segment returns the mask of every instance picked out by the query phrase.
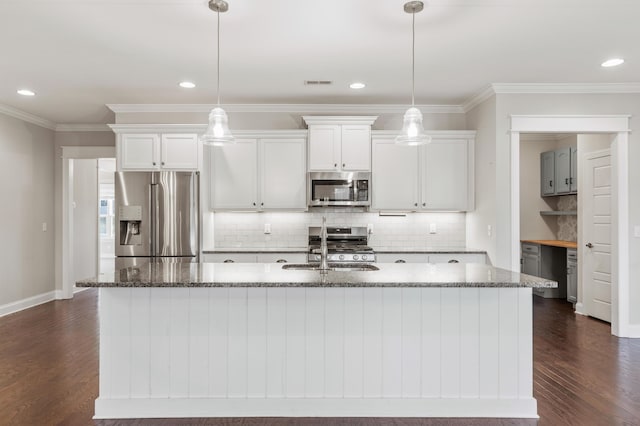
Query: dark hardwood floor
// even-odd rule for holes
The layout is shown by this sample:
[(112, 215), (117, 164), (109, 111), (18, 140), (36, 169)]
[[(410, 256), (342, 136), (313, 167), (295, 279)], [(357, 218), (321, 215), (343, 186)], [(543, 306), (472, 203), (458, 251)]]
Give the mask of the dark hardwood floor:
[[(72, 301), (56, 301), (0, 318), (0, 425), (61, 425), (130, 426), (167, 425), (284, 426), (303, 425), (315, 426), (346, 425), (354, 426), (377, 425), (413, 426), (425, 425), (534, 425), (536, 420), (492, 419), (427, 419), (383, 418), (335, 419), (327, 418), (293, 419), (271, 418), (218, 419), (92, 420), (94, 400), (98, 391), (97, 290), (88, 290), (77, 294)], [(574, 314), (570, 305), (562, 301), (534, 297), (534, 396), (538, 399), (539, 425), (640, 425), (640, 340), (611, 337), (609, 324)]]

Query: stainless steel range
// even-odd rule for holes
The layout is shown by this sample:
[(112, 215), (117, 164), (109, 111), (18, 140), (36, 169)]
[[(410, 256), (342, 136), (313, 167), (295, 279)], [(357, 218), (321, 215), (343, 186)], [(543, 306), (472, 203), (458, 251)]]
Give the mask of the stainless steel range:
[[(327, 226), (327, 234), (328, 262), (337, 263), (358, 263), (363, 262), (368, 263), (376, 261), (375, 253), (372, 248), (367, 245), (368, 239), (367, 227), (335, 227)], [(321, 227), (311, 226), (308, 231), (309, 250), (308, 257), (308, 262), (320, 262), (321, 258)]]

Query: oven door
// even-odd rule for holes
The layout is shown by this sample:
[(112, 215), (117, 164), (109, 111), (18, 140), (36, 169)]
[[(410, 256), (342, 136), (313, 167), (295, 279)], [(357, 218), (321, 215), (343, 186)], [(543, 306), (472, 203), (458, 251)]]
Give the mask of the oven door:
[(308, 205), (311, 207), (334, 206), (370, 206), (369, 185), (370, 173), (366, 172), (340, 173), (326, 173), (312, 172), (309, 174)]

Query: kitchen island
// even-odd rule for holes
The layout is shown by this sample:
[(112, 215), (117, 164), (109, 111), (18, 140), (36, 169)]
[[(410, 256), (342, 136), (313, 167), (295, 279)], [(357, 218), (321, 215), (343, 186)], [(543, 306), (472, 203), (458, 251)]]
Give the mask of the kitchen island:
[(148, 263), (76, 283), (81, 287), (100, 287), (100, 385), (94, 418), (299, 416), (418, 417), (537, 417), (536, 402), (532, 394), (532, 287), (555, 287), (555, 282), (479, 264), (375, 264), (380, 270), (359, 272), (286, 270), (279, 264)]

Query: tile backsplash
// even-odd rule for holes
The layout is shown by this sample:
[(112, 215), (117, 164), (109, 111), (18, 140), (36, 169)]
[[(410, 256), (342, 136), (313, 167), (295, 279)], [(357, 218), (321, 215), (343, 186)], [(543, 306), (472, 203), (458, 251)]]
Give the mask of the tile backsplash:
[[(369, 238), (369, 245), (375, 247), (464, 247), (466, 243), (465, 213), (410, 213), (405, 216), (381, 216), (377, 213), (372, 213), (337, 209), (333, 211), (302, 212), (296, 213), (292, 212), (282, 213), (271, 212), (259, 213), (215, 213), (213, 218), (214, 228), (214, 247), (219, 248), (234, 248), (295, 247), (306, 248), (308, 244), (308, 226), (321, 226), (323, 215), (327, 217), (327, 225), (360, 226), (373, 225), (373, 231)], [(271, 234), (264, 234), (266, 224), (270, 224)], [(431, 224), (435, 224), (436, 234), (429, 234)]]
[[(557, 220), (558, 222), (558, 240), (569, 241), (577, 241), (577, 215), (569, 215), (567, 216), (558, 216)], [(557, 209), (563, 211), (577, 211), (577, 195), (567, 195), (565, 196), (558, 197), (557, 205)]]

